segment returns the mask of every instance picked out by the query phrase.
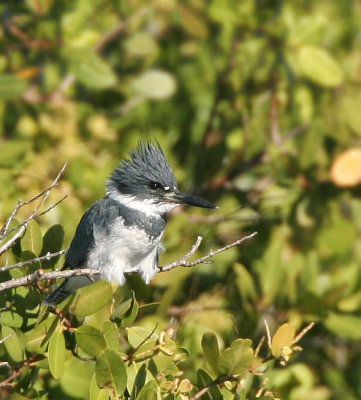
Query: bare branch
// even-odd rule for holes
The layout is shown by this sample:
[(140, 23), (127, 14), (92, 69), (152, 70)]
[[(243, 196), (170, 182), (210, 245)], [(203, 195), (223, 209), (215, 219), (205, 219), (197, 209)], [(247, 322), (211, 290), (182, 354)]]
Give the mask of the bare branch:
[[(0, 283), (0, 292), (5, 290), (22, 286), (27, 286), (44, 280), (68, 278), (74, 276), (87, 276), (91, 278), (95, 275), (99, 275), (100, 271), (90, 268), (85, 268), (81, 269), (77, 269), (57, 271), (45, 272), (44, 270), (40, 269), (31, 274), (19, 278), (15, 278), (5, 282)], [(210, 251), (207, 255), (200, 258), (192, 262), (186, 262), (196, 252), (200, 245), (203, 238), (199, 236), (192, 248), (186, 255), (174, 262), (159, 268), (159, 272), (168, 271), (178, 266), (191, 267), (204, 263), (210, 263), (209, 258), (240, 244), (249, 239), (255, 236), (257, 232), (252, 233), (228, 245), (214, 251)], [(33, 262), (38, 262), (63, 254), (65, 254), (66, 250), (62, 250), (56, 253), (50, 254), (20, 263), (9, 266), (1, 267), (0, 272), (6, 271), (6, 270), (27, 265)]]
[(302, 329), (302, 330), (294, 339), (292, 343), (295, 344), (299, 342), (306, 334), (306, 333), (312, 329), (315, 324), (315, 322), (310, 322), (306, 327)]
[(23, 203), (23, 202), (19, 200), (17, 204), (14, 208), (12, 212), (7, 219), (4, 225), (0, 230), (0, 242), (6, 234), (12, 221), (20, 208), (22, 207)]
[(86, 276), (90, 278), (95, 275), (99, 275), (101, 273), (97, 270), (88, 268), (82, 269), (67, 270), (46, 272), (44, 270), (40, 269), (31, 274), (19, 278), (15, 278), (5, 282), (0, 283), (0, 292), (8, 289), (15, 288), (22, 286), (28, 286), (35, 283), (45, 280), (55, 279), (68, 278), (74, 276)]
[(212, 250), (206, 255), (195, 260), (191, 262), (187, 261), (196, 251), (199, 247), (203, 237), (198, 237), (196, 242), (193, 246), (190, 252), (181, 258), (174, 262), (158, 268), (160, 272), (168, 271), (174, 268), (179, 266), (188, 267), (192, 267), (196, 265), (213, 262), (209, 260), (209, 259), (216, 255), (228, 250), (233, 247), (237, 246), (248, 240), (252, 238), (258, 234), (258, 232), (254, 232), (245, 236), (238, 240), (228, 245), (214, 251)]
[[(58, 185), (59, 180), (67, 166), (68, 162), (65, 162), (63, 166), (53, 181), (50, 186), (34, 197), (27, 201), (19, 201), (13, 211), (10, 215), (5, 224), (1, 230), (1, 235), (0, 240), (2, 241), (3, 238), (13, 232), (17, 231), (11, 238), (0, 247), (0, 255), (4, 253), (10, 249), (24, 234), (29, 223), (35, 218), (46, 213), (56, 206), (59, 202), (40, 213), (38, 212), (44, 204), (48, 198), (53, 188)], [(30, 215), (21, 223), (10, 230), (9, 229), (10, 224), (15, 217), (17, 213), (23, 206), (28, 205), (40, 199), (40, 200)], [(59, 200), (62, 201), (63, 199)]]
[(158, 267), (160, 271), (160, 272), (167, 271), (174, 268), (178, 266), (186, 266), (187, 262), (187, 261), (198, 249), (203, 239), (201, 236), (198, 236), (196, 241), (189, 252), (179, 259), (167, 265)]
[(64, 249), (54, 253), (47, 253), (46, 255), (38, 257), (25, 261), (17, 263), (12, 265), (8, 265), (1, 267), (0, 268), (0, 273), (6, 271), (16, 268), (21, 268), (34, 263), (45, 261), (47, 261), (51, 259), (62, 255), (66, 253), (68, 251)]

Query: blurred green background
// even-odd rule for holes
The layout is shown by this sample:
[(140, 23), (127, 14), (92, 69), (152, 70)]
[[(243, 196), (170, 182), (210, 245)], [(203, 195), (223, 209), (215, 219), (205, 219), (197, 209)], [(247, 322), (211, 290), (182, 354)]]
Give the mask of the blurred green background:
[[(68, 198), (38, 221), (43, 234), (54, 224), (63, 224), (65, 233), (64, 248), (68, 246), (81, 215), (90, 204), (104, 195), (104, 182), (114, 168), (140, 140), (158, 139), (175, 171), (180, 187), (219, 204), (220, 211), (177, 210), (171, 215), (164, 240), (167, 250), (160, 260), (164, 265), (187, 252), (198, 235), (205, 237), (198, 256), (256, 230), (260, 233), (251, 242), (217, 256), (213, 264), (159, 274), (148, 287), (133, 277), (121, 291), (134, 290), (139, 304), (161, 302), (156, 312), (137, 321), (142, 326), (176, 327), (178, 344), (192, 353), (183, 371), (191, 380), (202, 362), (200, 341), (203, 333), (211, 328), (226, 346), (237, 337), (259, 339), (264, 333), (264, 318), (272, 329), (287, 321), (299, 328), (314, 320), (317, 326), (302, 340), (303, 352), (295, 357), (287, 369), (275, 368), (269, 376), (272, 392), (284, 399), (361, 399), (361, 285), (359, 240), (361, 228), (360, 173), (361, 103), (361, 5), (360, 1), (204, 0), (41, 0), (5, 1), (0, 2), (0, 219), (3, 224), (19, 198), (28, 199), (48, 186), (66, 160), (70, 160), (65, 176), (50, 197), (54, 202), (66, 194)], [(68, 399), (87, 398), (65, 390)], [(1, 257), (2, 266), (8, 258), (16, 262), (15, 255)], [(27, 216), (25, 209), (18, 218)]]

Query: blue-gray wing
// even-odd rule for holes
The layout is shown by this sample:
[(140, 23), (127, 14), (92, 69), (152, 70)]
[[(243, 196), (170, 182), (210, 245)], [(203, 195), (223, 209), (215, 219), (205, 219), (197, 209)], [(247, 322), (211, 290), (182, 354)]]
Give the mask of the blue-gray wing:
[(77, 228), (76, 232), (66, 256), (64, 267), (73, 269), (86, 267), (87, 258), (91, 249), (95, 246), (94, 232), (94, 225), (103, 226), (111, 219), (119, 215), (119, 208), (117, 202), (108, 198), (103, 198), (94, 203), (85, 213), (81, 219)]

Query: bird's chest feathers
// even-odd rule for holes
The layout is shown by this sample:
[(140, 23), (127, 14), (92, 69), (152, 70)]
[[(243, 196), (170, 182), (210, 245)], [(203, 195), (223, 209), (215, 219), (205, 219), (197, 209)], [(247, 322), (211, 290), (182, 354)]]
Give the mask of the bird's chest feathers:
[(139, 212), (118, 216), (106, 227), (98, 226), (94, 226), (93, 230), (94, 240), (94, 247), (90, 255), (89, 260), (90, 267), (101, 270), (105, 279), (118, 282), (120, 284), (124, 283), (124, 273), (138, 271), (142, 274), (144, 281), (149, 282), (155, 273), (158, 261), (158, 254), (162, 249), (161, 241), (166, 223), (166, 216), (153, 215), (149, 216)]

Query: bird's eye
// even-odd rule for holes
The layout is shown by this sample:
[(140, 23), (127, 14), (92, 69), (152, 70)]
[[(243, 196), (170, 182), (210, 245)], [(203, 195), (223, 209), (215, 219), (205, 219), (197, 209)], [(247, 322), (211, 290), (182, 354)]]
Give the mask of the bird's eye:
[(163, 188), (162, 187), (162, 185), (154, 181), (152, 181), (151, 183), (150, 181), (149, 187), (151, 190), (155, 190)]

